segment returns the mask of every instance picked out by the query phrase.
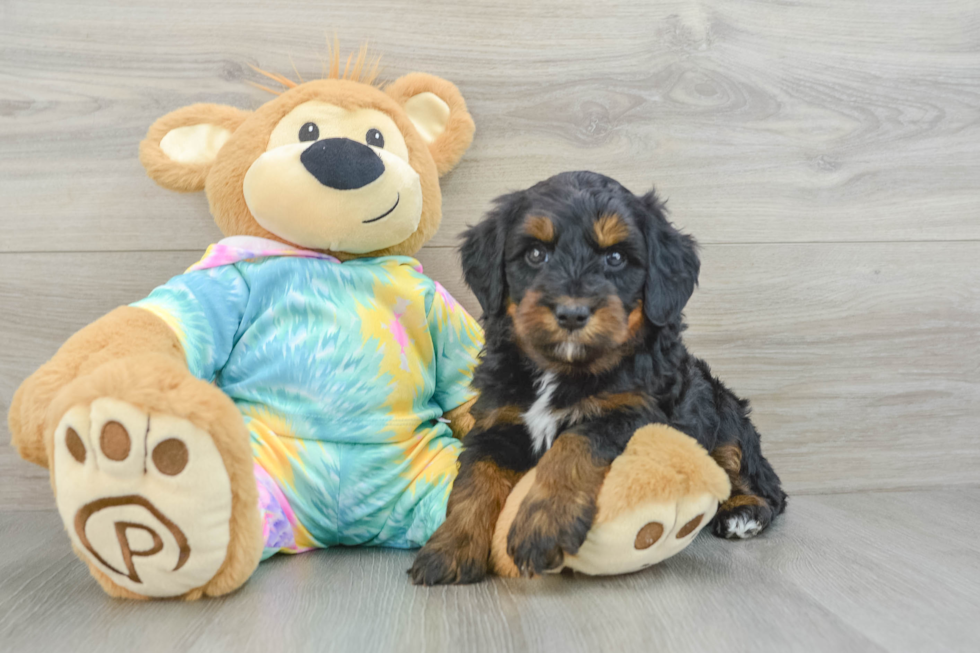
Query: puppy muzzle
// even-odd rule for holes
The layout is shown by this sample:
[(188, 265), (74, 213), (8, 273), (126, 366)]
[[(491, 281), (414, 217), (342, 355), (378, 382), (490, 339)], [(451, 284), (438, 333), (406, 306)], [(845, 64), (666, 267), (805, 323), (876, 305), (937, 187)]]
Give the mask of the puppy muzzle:
[(512, 313), (517, 334), (523, 348), (541, 364), (557, 364), (565, 368), (588, 365), (615, 354), (629, 338), (628, 317), (618, 296), (614, 294), (586, 297), (560, 297), (550, 300), (540, 291), (529, 291)]

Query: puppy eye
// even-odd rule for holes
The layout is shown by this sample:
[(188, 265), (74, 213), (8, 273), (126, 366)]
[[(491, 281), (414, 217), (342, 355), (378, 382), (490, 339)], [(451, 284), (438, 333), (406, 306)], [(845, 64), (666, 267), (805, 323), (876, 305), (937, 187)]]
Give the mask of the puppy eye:
[(610, 268), (615, 269), (621, 268), (626, 262), (626, 258), (621, 252), (614, 250), (606, 253), (605, 258), (606, 263)]
[(372, 128), (366, 133), (366, 144), (380, 148), (384, 148), (384, 144), (385, 142), (383, 136), (379, 130)]
[(549, 254), (547, 250), (539, 246), (535, 246), (526, 251), (525, 258), (529, 265), (533, 267), (539, 267), (548, 261), (549, 258)]
[(301, 142), (314, 141), (318, 139), (319, 135), (319, 130), (317, 125), (312, 122), (307, 122), (300, 128), (298, 136)]

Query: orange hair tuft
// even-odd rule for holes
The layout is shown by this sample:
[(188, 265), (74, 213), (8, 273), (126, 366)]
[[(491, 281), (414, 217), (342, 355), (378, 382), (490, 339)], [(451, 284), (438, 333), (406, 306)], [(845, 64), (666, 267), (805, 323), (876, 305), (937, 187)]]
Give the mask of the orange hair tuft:
[[(380, 65), (381, 55), (376, 56), (370, 62), (368, 47), (366, 43), (361, 46), (356, 57), (353, 52), (349, 54), (342, 73), (340, 69), (340, 54), (339, 41), (335, 38), (332, 42), (328, 39), (328, 51), (329, 65), (324, 61), (322, 79), (340, 79), (358, 82), (377, 87), (381, 84), (377, 81)], [(300, 81), (296, 82), (280, 74), (267, 71), (249, 64), (254, 71), (282, 85), (288, 89), (294, 88), (305, 81), (290, 56), (290, 61), (297, 77)], [(282, 93), (263, 85), (249, 81), (248, 83), (262, 90), (278, 95)]]

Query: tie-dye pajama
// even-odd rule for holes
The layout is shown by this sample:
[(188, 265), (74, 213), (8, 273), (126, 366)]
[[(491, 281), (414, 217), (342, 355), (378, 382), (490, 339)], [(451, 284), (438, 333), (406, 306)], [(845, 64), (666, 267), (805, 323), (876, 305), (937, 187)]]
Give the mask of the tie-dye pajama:
[(444, 519), (446, 502), (455, 475), (459, 445), (441, 415), (472, 398), (469, 382), (483, 338), (481, 328), (441, 286), (424, 275), (416, 259), (397, 256), (361, 259), (341, 263), (332, 257), (257, 238), (232, 237), (212, 246), (201, 261), (133, 305), (160, 316), (179, 336), (192, 374), (215, 384), (238, 404), (251, 435), (257, 481), (266, 529), (266, 557), (278, 551), (294, 552), (333, 545), (421, 546)]

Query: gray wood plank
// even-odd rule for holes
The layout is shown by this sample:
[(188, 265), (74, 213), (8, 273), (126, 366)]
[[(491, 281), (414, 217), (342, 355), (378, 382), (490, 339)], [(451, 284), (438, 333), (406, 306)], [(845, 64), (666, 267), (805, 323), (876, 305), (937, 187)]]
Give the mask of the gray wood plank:
[(977, 407), (980, 403), (980, 287), (975, 283), (978, 243), (881, 244), (705, 246), (702, 283), (689, 305), (687, 342), (735, 392), (752, 400), (754, 420), (763, 436), (764, 448), (790, 486), (799, 492), (836, 492), (860, 489), (906, 488), (980, 482)]
[[(801, 547), (799, 555), (773, 565), (778, 576), (793, 578), (807, 594), (887, 650), (975, 650), (980, 641), (980, 630), (971, 637), (962, 636), (957, 624), (975, 622), (980, 610), (980, 549), (976, 543), (949, 536), (948, 530), (974, 525), (980, 513), (975, 506), (980, 491), (950, 489), (938, 492), (827, 496), (802, 498), (808, 518), (797, 523), (790, 536), (809, 542), (834, 542), (823, 551), (816, 547)], [(840, 564), (840, 572), (811, 575), (813, 569), (828, 564)], [(925, 624), (920, 601), (929, 601), (929, 622)]]
[(550, 0), (537, 3), (464, 1), (413, 3), (396, 12), (383, 0), (257, 5), (248, 2), (76, 3), (59, 0), (7, 0), (0, 32), (0, 214), (8, 217), (0, 244), (2, 251), (197, 249), (215, 237), (203, 197), (164, 192), (145, 178), (136, 158), (137, 143), (155, 117), (188, 103), (211, 100), (253, 109), (269, 97), (244, 82), (259, 79), (247, 63), (292, 74), (291, 56), (306, 77), (320, 73), (325, 31), (339, 34), (348, 49), (367, 39), (385, 55), (387, 78), (418, 68), (453, 79), (467, 96), (478, 126), (475, 146), (445, 185), (445, 224), (433, 244), (450, 245), (465, 223), (477, 220), (493, 196), (566, 169), (592, 168), (619, 178), (638, 192), (657, 182), (679, 221), (707, 243), (980, 239), (980, 108), (980, 6), (971, 0), (893, 0), (748, 3), (737, 0), (596, 3), (589, 0)]
[[(971, 272), (980, 255), (980, 243), (713, 245), (704, 247), (702, 284), (690, 304), (687, 340), (692, 351), (708, 360), (713, 370), (741, 395), (751, 399), (765, 449), (791, 492), (800, 493), (978, 484), (977, 407), (980, 403), (980, 350), (980, 292)], [(199, 251), (122, 253), (0, 254), (0, 302), (7, 316), (0, 324), (0, 340), (9, 344), (0, 365), (0, 411), (6, 412), (14, 389), (25, 376), (47, 359), (70, 334), (117, 305), (133, 301), (194, 261)], [(44, 472), (19, 461), (10, 447), (0, 447), (0, 471), (9, 482), (0, 483), (0, 504), (25, 510), (52, 506)], [(455, 251), (430, 247), (420, 254), (428, 274), (439, 280), (476, 315), (479, 308), (461, 282)]]
[[(635, 575), (602, 579), (560, 577), (533, 581), (496, 579), (476, 586), (428, 589), (411, 587), (404, 573), (413, 553), (393, 550), (339, 549), (267, 560), (244, 588), (229, 597), (194, 603), (116, 601), (106, 598), (72, 554), (55, 513), (48, 512), (0, 513), (0, 544), (7, 553), (0, 561), (0, 645), (5, 651), (66, 650), (211, 651), (215, 650), (382, 651), (709, 651), (965, 651), (975, 649), (980, 633), (975, 616), (980, 608), (980, 552), (965, 543), (942, 542), (942, 532), (927, 534), (910, 526), (920, 519), (954, 523), (974, 514), (980, 490), (797, 497), (780, 523), (757, 540), (733, 543), (702, 535), (689, 549), (664, 563)], [(850, 509), (835, 507), (844, 500)]]

